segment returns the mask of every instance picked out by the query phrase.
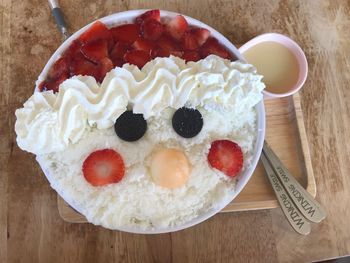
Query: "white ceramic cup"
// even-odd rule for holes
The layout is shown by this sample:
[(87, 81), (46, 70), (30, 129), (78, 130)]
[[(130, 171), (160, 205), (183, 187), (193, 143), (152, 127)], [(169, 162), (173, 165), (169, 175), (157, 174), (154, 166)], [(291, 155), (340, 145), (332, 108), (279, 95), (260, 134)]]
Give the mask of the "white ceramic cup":
[(284, 35), (276, 33), (267, 33), (258, 36), (252, 39), (239, 48), (240, 53), (242, 54), (251, 48), (260, 43), (269, 41), (270, 42), (275, 42), (283, 45), (289, 49), (294, 55), (297, 61), (299, 68), (299, 76), (297, 81), (295, 85), (285, 93), (274, 93), (270, 92), (265, 89), (263, 92), (265, 99), (280, 98), (289, 96), (299, 91), (305, 82), (307, 77), (308, 71), (308, 65), (306, 57), (303, 51), (297, 43), (288, 37)]

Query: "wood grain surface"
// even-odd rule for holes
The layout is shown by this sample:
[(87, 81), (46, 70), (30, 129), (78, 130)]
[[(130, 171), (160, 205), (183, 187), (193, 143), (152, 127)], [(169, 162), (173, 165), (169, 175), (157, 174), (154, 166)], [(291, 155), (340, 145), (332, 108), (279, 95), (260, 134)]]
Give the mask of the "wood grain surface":
[(267, 32), (277, 32), (285, 34), (296, 40), (304, 50), (309, 62), (309, 75), (301, 94), (301, 99), (312, 162), (318, 190), (318, 199), (326, 208), (329, 216), (321, 224), (313, 225), (311, 235), (303, 237), (293, 232), (279, 209), (220, 214), (195, 227), (175, 233), (145, 236), (111, 231), (88, 224), (70, 224), (60, 219), (57, 209), (56, 194), (50, 187), (33, 156), (20, 150), (16, 145), (14, 131), (14, 111), (31, 95), (36, 78), (51, 55), (61, 42), (61, 37), (56, 29), (46, 1), (42, 0), (13, 1), (0, 0), (0, 108), (1, 112), (0, 143), (0, 262), (302, 262), (350, 254), (350, 229), (349, 225), (350, 211), (350, 108), (349, 104), (350, 96), (350, 2), (346, 0), (304, 0), (284, 1), (280, 0), (254, 1), (238, 0), (146, 1), (124, 0), (119, 1), (65, 0), (60, 1), (71, 31), (75, 31), (92, 20), (115, 12), (140, 8), (159, 8), (183, 13), (205, 22), (220, 31), (234, 43), (244, 43), (256, 35)]
[[(305, 130), (303, 116), (300, 104), (300, 95), (297, 93), (289, 97), (270, 100), (265, 100), (266, 126), (266, 132), (265, 139), (278, 155), (288, 169), (309, 193), (315, 198), (316, 192), (316, 186), (310, 156), (308, 143)], [(224, 208), (221, 212), (230, 212), (254, 210), (275, 208), (279, 206), (276, 196), (273, 191), (270, 183), (265, 174), (263, 164), (259, 162), (251, 178), (248, 183), (235, 199)], [(87, 218), (68, 205), (59, 195), (57, 201), (59, 214), (64, 221), (75, 223), (82, 223), (87, 222)]]

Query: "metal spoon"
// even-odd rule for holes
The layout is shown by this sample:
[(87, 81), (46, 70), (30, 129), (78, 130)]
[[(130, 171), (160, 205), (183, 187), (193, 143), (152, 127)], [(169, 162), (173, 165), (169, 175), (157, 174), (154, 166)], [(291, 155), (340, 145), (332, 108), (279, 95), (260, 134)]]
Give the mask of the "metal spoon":
[(56, 0), (48, 0), (49, 6), (50, 4), (51, 11), (54, 17), (59, 30), (63, 35), (65, 41), (69, 36), (69, 35), (64, 17), (62, 12)]
[(265, 140), (263, 148), (263, 154), (265, 155), (269, 162), (276, 175), (292, 200), (297, 207), (303, 215), (307, 219), (312, 222), (318, 223), (322, 221), (326, 216), (325, 210), (299, 183), (292, 175), (277, 156), (272, 150), (269, 146)]
[(311, 230), (311, 225), (300, 212), (295, 205), (285, 190), (282, 186), (273, 169), (270, 163), (266, 157), (264, 153), (262, 153), (261, 158), (263, 164), (265, 168), (267, 176), (271, 184), (276, 195), (278, 201), (288, 221), (295, 230), (299, 233), (304, 235), (308, 235)]

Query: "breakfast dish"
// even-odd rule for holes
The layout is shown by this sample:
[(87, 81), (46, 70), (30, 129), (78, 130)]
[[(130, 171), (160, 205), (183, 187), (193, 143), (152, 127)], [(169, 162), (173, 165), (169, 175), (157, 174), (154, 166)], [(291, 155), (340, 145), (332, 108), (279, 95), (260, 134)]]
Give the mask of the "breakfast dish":
[(250, 167), (256, 140), (256, 111), (254, 107), (262, 98), (263, 84), (254, 67), (241, 61), (233, 61), (233, 56), (204, 28), (190, 27), (181, 15), (165, 21), (160, 19), (159, 10), (151, 10), (136, 18), (134, 23), (108, 28), (99, 21), (94, 24), (76, 40), (72, 44), (52, 67), (46, 79), (39, 84), (39, 89), (16, 112), (17, 120), (15, 126), (17, 142), (21, 149), (35, 154), (52, 187), (92, 223), (112, 229), (127, 227), (137, 229), (163, 229), (184, 224), (232, 198), (235, 188), (237, 176)]

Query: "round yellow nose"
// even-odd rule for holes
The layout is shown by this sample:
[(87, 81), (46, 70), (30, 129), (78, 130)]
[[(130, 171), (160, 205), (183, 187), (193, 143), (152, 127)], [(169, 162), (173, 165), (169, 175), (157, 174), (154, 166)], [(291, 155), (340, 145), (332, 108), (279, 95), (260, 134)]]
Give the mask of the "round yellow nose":
[(170, 148), (165, 148), (157, 151), (154, 155), (151, 162), (151, 175), (153, 180), (157, 185), (171, 189), (183, 186), (188, 180), (191, 168), (188, 160), (185, 154), (181, 151), (176, 149)]

